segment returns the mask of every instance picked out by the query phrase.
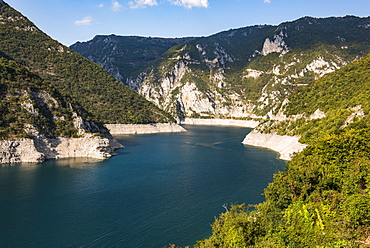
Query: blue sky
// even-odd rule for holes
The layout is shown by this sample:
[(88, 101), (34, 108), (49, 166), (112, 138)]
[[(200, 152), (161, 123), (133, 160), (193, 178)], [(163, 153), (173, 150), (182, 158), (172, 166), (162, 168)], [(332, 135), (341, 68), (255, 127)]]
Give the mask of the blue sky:
[(25, 15), (41, 29), (53, 38), (68, 46), (78, 41), (84, 41), (92, 39), (95, 35), (100, 34), (135, 35), (161, 37), (207, 36), (221, 31), (258, 24), (271, 24), (276, 25), (282, 22), (294, 20), (304, 16), (323, 17), (353, 15), (365, 17), (370, 15), (370, 0), (3, 0), (7, 3)]

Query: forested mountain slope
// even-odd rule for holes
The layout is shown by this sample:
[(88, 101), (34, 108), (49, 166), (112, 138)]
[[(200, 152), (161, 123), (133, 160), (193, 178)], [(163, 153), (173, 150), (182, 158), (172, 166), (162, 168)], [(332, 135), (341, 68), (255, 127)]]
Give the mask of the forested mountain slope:
[(289, 96), (289, 101), (284, 107), (284, 114), (279, 121), (274, 120), (268, 121), (260, 126), (259, 129), (266, 132), (278, 132), (278, 134), (297, 135), (302, 136), (301, 143), (312, 143), (318, 138), (322, 138), (326, 136), (335, 133), (353, 123), (361, 122), (369, 118), (370, 110), (370, 54), (362, 59), (354, 62), (340, 69), (333, 73), (329, 73), (308, 86), (302, 88)]
[[(278, 127), (288, 132), (300, 132), (305, 135), (310, 144), (305, 150), (294, 157), (287, 165), (284, 171), (276, 174), (273, 181), (265, 191), (266, 201), (257, 205), (253, 211), (246, 211), (245, 205), (235, 205), (219, 216), (212, 225), (212, 236), (208, 239), (199, 241), (196, 247), (271, 247), (370, 247), (370, 198), (369, 194), (370, 180), (370, 125), (369, 112), (370, 54), (366, 57), (322, 78), (292, 95), (286, 109), (287, 116), (299, 118), (298, 122), (284, 123)], [(313, 113), (318, 109), (325, 111), (327, 117), (309, 120), (304, 117)]]
[[(15, 62), (4, 58), (0, 58), (0, 132), (0, 139), (19, 138), (31, 138), (35, 135), (42, 135), (48, 137), (78, 137), (78, 131), (73, 123), (75, 117), (86, 114), (81, 107), (70, 98), (61, 95), (53, 85), (44, 81), (38, 76)], [(97, 126), (95, 132), (101, 132)]]
[(14, 60), (33, 71), (38, 73), (41, 78), (54, 85), (63, 94), (69, 95), (75, 100), (80, 101), (81, 106), (87, 111), (92, 114), (92, 119), (102, 123), (139, 123), (162, 122), (174, 121), (172, 118), (147, 100), (115, 79), (100, 66), (86, 59), (76, 52), (64, 46), (51, 38), (40, 30), (31, 22), (25, 17), (5, 3), (0, 3), (0, 56)]
[[(147, 68), (130, 73), (131, 77), (125, 83), (162, 108), (180, 117), (256, 118), (271, 118), (277, 115), (287, 96), (301, 86), (309, 84), (320, 77), (370, 53), (370, 18), (362, 18), (351, 16), (346, 17), (318, 18), (306, 17), (290, 22), (283, 23), (277, 26), (263, 25), (242, 28), (226, 31), (207, 37), (201, 37), (173, 47), (168, 50), (158, 59), (152, 62)], [(95, 46), (84, 52), (90, 56), (97, 56), (101, 53)], [(113, 60), (119, 61), (118, 54)], [(107, 61), (111, 53), (107, 52)], [(126, 56), (122, 55), (123, 61)]]
[(122, 147), (110, 134), (106, 128), (89, 120), (89, 114), (75, 101), (71, 97), (61, 94), (57, 88), (50, 82), (43, 80), (40, 76), (14, 61), (0, 57), (0, 163), (41, 162), (47, 159), (51, 159), (67, 157), (82, 157), (107, 158), (114, 154), (114, 150)]
[(100, 65), (118, 80), (126, 84), (127, 79), (135, 74), (135, 72), (144, 68), (149, 65), (149, 63), (160, 57), (165, 51), (172, 47), (192, 40), (194, 38), (165, 38), (130, 36), (104, 35), (97, 35), (92, 40), (85, 42), (77, 42), (69, 47), (85, 57)]

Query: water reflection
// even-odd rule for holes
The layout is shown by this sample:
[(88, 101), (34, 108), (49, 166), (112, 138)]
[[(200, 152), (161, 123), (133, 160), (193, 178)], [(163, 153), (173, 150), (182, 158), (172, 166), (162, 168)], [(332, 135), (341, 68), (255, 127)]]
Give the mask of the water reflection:
[(82, 168), (94, 166), (103, 161), (105, 160), (103, 159), (92, 158), (82, 157), (78, 157), (76, 158), (65, 158), (54, 160), (49, 160), (43, 163), (42, 162), (42, 166), (63, 166), (72, 168), (77, 169), (84, 169)]

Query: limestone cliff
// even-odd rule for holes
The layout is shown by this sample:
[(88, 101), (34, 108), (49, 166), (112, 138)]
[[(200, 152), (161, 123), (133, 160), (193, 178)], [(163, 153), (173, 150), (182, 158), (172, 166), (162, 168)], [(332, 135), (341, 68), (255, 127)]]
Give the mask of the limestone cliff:
[(105, 126), (109, 131), (110, 133), (114, 135), (127, 134), (141, 134), (162, 133), (182, 132), (186, 131), (184, 128), (177, 124), (173, 123), (154, 123), (150, 124), (106, 124)]
[(199, 119), (191, 118), (187, 118), (185, 119), (180, 121), (181, 124), (200, 125), (206, 125), (225, 126), (235, 126), (253, 128), (257, 127), (260, 123), (258, 121), (250, 120), (244, 120), (224, 119)]
[(116, 141), (117, 140), (99, 137), (67, 138), (53, 138), (53, 139), (42, 137), (35, 137), (32, 139), (16, 139), (0, 141), (0, 164), (9, 163), (34, 162), (41, 162), (50, 159), (54, 159), (72, 157), (88, 157), (102, 159), (110, 157), (114, 154), (113, 150), (123, 147)]
[(0, 88), (2, 89), (0, 93), (0, 163), (39, 162), (48, 159), (70, 157), (83, 157), (106, 158), (114, 155), (113, 150), (122, 147), (111, 135), (107, 129), (90, 121), (86, 117), (87, 113), (79, 104), (71, 100), (68, 96), (64, 96), (53, 87), (46, 83), (36, 74), (23, 67), (17, 63), (0, 57)]
[(56, 137), (52, 138), (41, 135), (34, 129), (32, 127), (27, 130), (30, 134), (34, 134), (32, 138), (13, 138), (0, 141), (0, 164), (7, 163), (34, 162), (41, 162), (50, 159), (54, 159), (72, 157), (88, 157), (101, 159), (108, 158), (115, 154), (114, 150), (123, 147), (106, 129), (98, 127), (95, 123), (87, 121), (75, 113), (74, 116), (74, 123), (75, 127), (78, 131), (78, 137), (75, 138), (71, 137)]
[(280, 135), (269, 133), (261, 133), (255, 130), (251, 131), (245, 138), (242, 143), (246, 145), (258, 146), (271, 149), (280, 153), (280, 159), (285, 160), (290, 160), (294, 154), (300, 152), (308, 145), (302, 144), (298, 141), (300, 137), (296, 137), (284, 135)]
[[(319, 18), (306, 17), (290, 22), (283, 23), (277, 26), (261, 25), (229, 30), (206, 37), (196, 38), (173, 47), (160, 56), (145, 67), (137, 68), (122, 82), (134, 89), (161, 108), (181, 118), (197, 118), (275, 118), (289, 95), (326, 74), (332, 72), (370, 52), (368, 44), (370, 35), (369, 23), (370, 18), (347, 17)], [(98, 48), (98, 38), (85, 44), (79, 44), (81, 54), (104, 57)], [(128, 58), (117, 54), (112, 55), (114, 48), (111, 52), (107, 51), (105, 59), (123, 60)], [(111, 66), (106, 66), (106, 70), (112, 70)], [(102, 47), (107, 45), (101, 41)]]

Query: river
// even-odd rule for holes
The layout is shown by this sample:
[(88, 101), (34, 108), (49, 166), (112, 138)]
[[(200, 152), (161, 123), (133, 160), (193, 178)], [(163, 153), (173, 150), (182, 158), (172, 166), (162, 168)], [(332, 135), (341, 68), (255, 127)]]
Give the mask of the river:
[(278, 159), (277, 153), (267, 149), (245, 146), (241, 142), (250, 129), (238, 127), (202, 126), (184, 125), (188, 132), (141, 135), (124, 135), (116, 138), (126, 147), (117, 151), (118, 155), (106, 160), (99, 160), (83, 158), (52, 160), (37, 164), (22, 164), (0, 167), (0, 247), (98, 247), (160, 248), (173, 243), (181, 246), (194, 245), (196, 241), (208, 237), (211, 233), (211, 224), (216, 216), (224, 211), (222, 204), (241, 203), (254, 204), (264, 201), (263, 190), (272, 180), (274, 173), (283, 169), (285, 162)]

